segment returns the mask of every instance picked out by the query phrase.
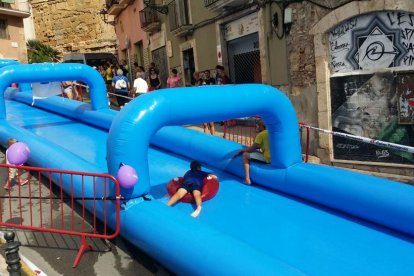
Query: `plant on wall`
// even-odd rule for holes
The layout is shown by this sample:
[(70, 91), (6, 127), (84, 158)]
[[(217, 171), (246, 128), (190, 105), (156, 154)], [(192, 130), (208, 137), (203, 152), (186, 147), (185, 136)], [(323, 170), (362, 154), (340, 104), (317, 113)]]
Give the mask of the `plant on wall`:
[(30, 40), (27, 42), (28, 56), (28, 62), (31, 63), (56, 62), (60, 61), (60, 52), (45, 44), (37, 40)]

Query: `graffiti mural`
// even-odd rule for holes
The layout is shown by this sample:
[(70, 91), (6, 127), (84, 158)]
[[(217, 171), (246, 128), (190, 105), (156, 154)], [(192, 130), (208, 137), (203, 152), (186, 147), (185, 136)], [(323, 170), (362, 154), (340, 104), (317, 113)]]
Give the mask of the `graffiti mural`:
[[(401, 80), (407, 78), (407, 76), (401, 76), (388, 72), (363, 75), (354, 75), (331, 78), (331, 92), (332, 126), (333, 130), (358, 136), (410, 146), (414, 146), (414, 124), (400, 124), (401, 110), (399, 103), (401, 97), (397, 90), (407, 91), (401, 84)], [(413, 154), (384, 148), (369, 144), (334, 136), (333, 141), (334, 148), (333, 150), (335, 159), (340, 159), (360, 161), (366, 161), (390, 163), (414, 164), (414, 158)], [(410, 75), (414, 80), (414, 74)]]
[(357, 70), (387, 68), (391, 67), (410, 66), (414, 65), (414, 14), (400, 11), (392, 11), (388, 12), (382, 12), (372, 13), (356, 17), (346, 21), (333, 28), (329, 33), (330, 57), (330, 68), (332, 72), (344, 72)]
[(398, 108), (399, 124), (414, 124), (414, 74), (405, 74), (398, 77), (398, 82), (397, 93), (399, 97), (398, 100)]
[[(333, 130), (359, 136), (410, 146), (414, 146), (414, 73), (410, 72), (414, 63), (414, 13), (399, 11), (385, 11), (366, 14), (349, 19), (336, 26), (329, 31), (329, 41), (330, 69), (332, 73), (346, 73), (331, 77), (331, 114)], [(333, 151), (335, 159), (391, 163), (414, 164), (414, 154), (383, 148), (370, 144), (333, 136)], [(396, 68), (405, 69), (406, 73), (396, 73), (386, 68)], [(361, 74), (360, 70), (369, 70), (370, 74)]]

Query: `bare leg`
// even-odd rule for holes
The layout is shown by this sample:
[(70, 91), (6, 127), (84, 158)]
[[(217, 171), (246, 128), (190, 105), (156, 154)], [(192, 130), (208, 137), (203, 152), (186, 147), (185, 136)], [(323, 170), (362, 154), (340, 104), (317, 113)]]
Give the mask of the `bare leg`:
[(8, 168), (8, 176), (6, 180), (6, 185), (5, 183), (4, 189), (9, 190), (11, 187), (11, 183), (12, 181), (15, 177), (17, 173), (17, 169), (13, 168)]
[(7, 180), (6, 185), (5, 183), (4, 188), (5, 190), (9, 190), (10, 188), (10, 181)]
[(203, 123), (203, 128), (205, 134), (206, 132), (208, 127), (208, 123)]
[(181, 199), (187, 194), (187, 190), (186, 190), (183, 188), (179, 188), (175, 194), (170, 198), (167, 204), (169, 206), (171, 206), (178, 202)]
[(195, 199), (196, 204), (196, 208), (194, 212), (190, 215), (193, 217), (198, 217), (198, 216), (200, 213), (202, 208), (201, 203), (202, 205), (201, 192), (197, 190), (194, 190), (193, 193), (193, 195)]
[(73, 95), (72, 92), (67, 92), (66, 95), (68, 99), (73, 99)]
[(208, 122), (208, 125), (211, 135), (215, 135), (215, 129), (214, 122), (210, 122), (209, 124)]
[(250, 166), (249, 153), (247, 152), (243, 152), (242, 161), (243, 161), (243, 165), (244, 169), (245, 177), (244, 183), (249, 185), (251, 184), (250, 173)]

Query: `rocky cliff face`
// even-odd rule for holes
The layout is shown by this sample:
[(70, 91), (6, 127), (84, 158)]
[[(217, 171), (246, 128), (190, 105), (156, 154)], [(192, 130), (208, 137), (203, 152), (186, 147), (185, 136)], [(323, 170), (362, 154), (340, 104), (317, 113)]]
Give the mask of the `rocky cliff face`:
[(103, 0), (85, 0), (81, 1), (75, 0), (32, 0), (31, 2), (37, 39), (53, 47), (63, 53), (72, 52), (108, 52), (115, 53), (116, 45), (116, 37), (113, 25), (104, 23), (98, 12), (103, 8)]

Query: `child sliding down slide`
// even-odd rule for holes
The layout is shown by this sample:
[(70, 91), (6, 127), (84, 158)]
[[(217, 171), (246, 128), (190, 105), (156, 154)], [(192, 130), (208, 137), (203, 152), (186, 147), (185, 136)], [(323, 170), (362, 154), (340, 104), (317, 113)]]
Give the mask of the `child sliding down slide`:
[(217, 176), (208, 173), (201, 170), (201, 164), (197, 161), (192, 161), (190, 165), (190, 170), (186, 172), (184, 176), (184, 180), (180, 186), (177, 191), (169, 200), (167, 204), (168, 206), (172, 206), (185, 196), (188, 192), (189, 193), (193, 194), (196, 204), (196, 209), (192, 212), (191, 217), (197, 217), (200, 213), (202, 208), (201, 203), (202, 205), (201, 190), (202, 192), (203, 178), (208, 177), (217, 178)]

